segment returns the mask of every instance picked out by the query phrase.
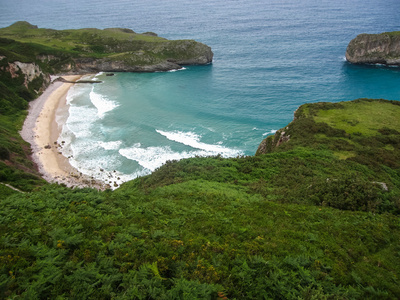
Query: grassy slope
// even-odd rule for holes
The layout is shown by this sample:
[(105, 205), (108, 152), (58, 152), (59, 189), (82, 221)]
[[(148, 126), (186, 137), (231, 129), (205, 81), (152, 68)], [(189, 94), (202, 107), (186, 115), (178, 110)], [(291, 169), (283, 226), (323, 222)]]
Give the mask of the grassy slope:
[[(306, 105), (296, 112), (297, 120), (287, 127), (292, 139), (268, 154), (229, 159), (219, 157), (195, 158), (168, 163), (150, 175), (125, 184), (116, 191), (71, 190), (54, 185), (48, 185), (33, 193), (24, 194), (14, 193), (1, 201), (0, 218), (0, 294), (11, 297), (20, 295), (24, 297), (91, 299), (214, 299), (218, 298), (241, 299), (271, 298), (280, 299), (399, 299), (400, 246), (399, 199), (400, 175), (398, 153), (399, 134), (394, 123), (373, 125), (374, 119), (367, 117), (372, 105), (375, 111), (396, 111), (398, 102), (359, 100), (337, 104), (322, 103)], [(358, 130), (351, 133), (345, 132), (362, 123), (369, 128), (365, 135)], [(336, 151), (349, 151), (355, 155), (348, 159), (337, 158)], [(385, 182), (390, 189), (386, 191), (374, 181)]]

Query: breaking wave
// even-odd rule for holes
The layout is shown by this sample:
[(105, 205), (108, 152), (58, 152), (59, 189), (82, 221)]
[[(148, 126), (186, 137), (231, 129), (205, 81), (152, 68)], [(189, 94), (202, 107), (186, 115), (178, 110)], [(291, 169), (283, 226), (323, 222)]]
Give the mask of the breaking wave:
[(136, 144), (129, 148), (124, 148), (119, 150), (120, 154), (128, 159), (135, 161), (144, 168), (149, 171), (153, 171), (164, 164), (167, 160), (178, 160), (198, 156), (211, 156), (220, 154), (224, 157), (232, 157), (242, 155), (242, 151), (236, 149), (232, 149), (219, 145), (207, 144), (200, 141), (201, 136), (198, 135), (192, 132), (184, 132), (178, 131), (168, 132), (160, 130), (155, 130), (160, 134), (172, 141), (188, 146), (198, 150), (184, 151), (173, 151), (170, 146), (156, 147), (142, 147), (140, 143)]
[(196, 149), (205, 150), (208, 154), (206, 155), (215, 155), (220, 154), (225, 157), (230, 157), (240, 155), (242, 152), (235, 149), (232, 149), (219, 145), (219, 142), (217, 145), (200, 142), (201, 136), (195, 133), (191, 132), (174, 131), (170, 132), (159, 130), (155, 131), (164, 136), (168, 139), (191, 147)]
[(90, 93), (90, 99), (92, 103), (97, 109), (97, 113), (99, 118), (103, 118), (107, 112), (108, 112), (114, 109), (119, 106), (117, 103), (109, 99), (103, 95), (94, 92), (94, 87), (93, 87), (91, 92)]

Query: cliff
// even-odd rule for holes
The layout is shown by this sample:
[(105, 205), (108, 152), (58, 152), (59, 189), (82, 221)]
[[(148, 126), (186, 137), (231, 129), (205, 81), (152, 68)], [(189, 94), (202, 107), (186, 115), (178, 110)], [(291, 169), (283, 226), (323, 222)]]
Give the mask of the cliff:
[(346, 52), (346, 58), (349, 62), (357, 64), (375, 64), (396, 65), (400, 65), (400, 32), (388, 32), (390, 33), (372, 34), (360, 34), (349, 43)]
[(2, 38), (0, 49), (0, 55), (9, 56), (27, 55), (32, 59), (38, 60), (47, 66), (52, 73), (71, 73), (78, 74), (82, 73), (106, 71), (115, 72), (143, 72), (166, 71), (174, 69), (179, 69), (184, 65), (200, 65), (212, 63), (213, 55), (210, 46), (191, 40), (168, 40), (150, 32), (139, 34), (129, 29), (120, 28), (96, 29), (61, 30), (43, 29), (25, 22), (18, 22), (8, 27), (0, 29), (0, 38)]

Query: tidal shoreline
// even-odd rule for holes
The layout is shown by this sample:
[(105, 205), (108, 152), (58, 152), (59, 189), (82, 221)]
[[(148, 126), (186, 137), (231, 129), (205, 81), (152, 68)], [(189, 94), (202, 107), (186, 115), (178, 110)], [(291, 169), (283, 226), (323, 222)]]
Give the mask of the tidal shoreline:
[(82, 174), (70, 164), (67, 158), (60, 151), (61, 146), (57, 141), (61, 132), (61, 126), (56, 121), (56, 112), (61, 110), (68, 111), (66, 100), (68, 91), (82, 75), (61, 76), (65, 81), (55, 81), (46, 89), (42, 95), (30, 103), (29, 110), (22, 129), (20, 133), (23, 139), (31, 144), (33, 161), (37, 164), (39, 171), (44, 179), (49, 182), (64, 184), (69, 187), (90, 187), (102, 190), (109, 188), (109, 185)]

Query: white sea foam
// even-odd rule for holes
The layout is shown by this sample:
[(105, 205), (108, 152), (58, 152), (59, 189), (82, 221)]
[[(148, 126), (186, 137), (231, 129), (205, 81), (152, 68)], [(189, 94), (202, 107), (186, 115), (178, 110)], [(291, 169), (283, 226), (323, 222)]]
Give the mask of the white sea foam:
[(65, 157), (70, 157), (73, 153), (71, 147), (72, 142), (75, 138), (75, 136), (68, 128), (66, 124), (63, 125), (65, 126), (63, 126), (59, 137), (57, 142), (58, 142), (59, 145), (62, 145), (62, 148), (60, 149), (62, 153)]
[(271, 130), (269, 132), (265, 132), (263, 135), (263, 136), (272, 135), (270, 134), (274, 134), (278, 131), (276, 130)]
[(91, 92), (90, 93), (90, 99), (92, 103), (97, 109), (99, 118), (103, 118), (107, 112), (108, 112), (114, 109), (119, 106), (117, 103), (98, 93), (94, 92), (94, 87), (93, 87)]
[(70, 105), (74, 100), (86, 95), (87, 95), (88, 91), (90, 90), (87, 85), (73, 85), (68, 91), (66, 98), (67, 102), (66, 100), (67, 105)]
[(108, 150), (118, 150), (122, 143), (122, 141), (117, 141), (105, 142), (99, 141), (98, 143), (103, 149)]
[(120, 154), (127, 158), (135, 161), (141, 165), (144, 168), (150, 171), (153, 171), (164, 164), (167, 160), (178, 160), (191, 157), (196, 155), (193, 153), (183, 152), (181, 153), (172, 151), (170, 147), (166, 146), (164, 147), (150, 147), (144, 148), (136, 147), (121, 149), (119, 151)]
[(105, 72), (100, 72), (96, 74), (93, 78), (93, 79), (97, 80), (99, 76), (103, 75), (104, 73)]
[(173, 72), (186, 70), (186, 68), (185, 67), (181, 67), (183, 68), (170, 70), (167, 72)]
[(200, 142), (200, 136), (192, 132), (187, 132), (187, 133), (178, 131), (172, 132), (167, 132), (159, 130), (156, 131), (171, 140), (199, 150), (177, 152), (172, 150), (169, 146), (161, 147), (151, 147), (143, 148), (140, 144), (136, 144), (129, 148), (120, 149), (119, 152), (122, 156), (135, 161), (148, 171), (153, 171), (164, 164), (167, 160), (178, 160), (198, 156), (209, 156), (221, 154), (224, 157), (232, 157), (242, 155), (242, 151), (225, 147), (218, 145), (213, 145)]
[(91, 127), (93, 122), (98, 119), (97, 110), (93, 108), (85, 106), (71, 106), (69, 109), (69, 116), (67, 121), (65, 125), (72, 133), (74, 133), (77, 138), (81, 138), (90, 137), (92, 134)]
[(159, 130), (155, 130), (160, 134), (164, 136), (168, 139), (197, 149), (204, 150), (210, 153), (210, 155), (214, 155), (219, 154), (227, 156), (231, 156), (232, 151), (236, 151), (220, 145), (207, 144), (200, 141), (201, 137), (195, 133), (191, 132), (187, 132), (177, 131), (170, 132)]

